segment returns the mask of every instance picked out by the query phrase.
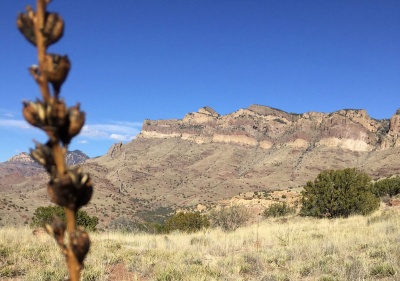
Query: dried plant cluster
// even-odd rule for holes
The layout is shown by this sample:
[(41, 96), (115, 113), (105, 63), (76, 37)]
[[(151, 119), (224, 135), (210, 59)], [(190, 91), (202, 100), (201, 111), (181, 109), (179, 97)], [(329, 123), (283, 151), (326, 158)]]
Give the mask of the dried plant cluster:
[[(65, 156), (69, 143), (81, 130), (85, 121), (85, 114), (80, 109), (79, 103), (73, 107), (67, 107), (63, 99), (59, 96), (62, 85), (67, 77), (71, 64), (67, 56), (47, 53), (47, 48), (58, 41), (63, 36), (64, 22), (59, 14), (47, 11), (47, 6), (51, 0), (37, 0), (36, 12), (29, 5), (26, 9), (26, 13), (20, 13), (17, 18), (17, 26), (26, 39), (37, 48), (39, 65), (30, 66), (29, 71), (39, 87), (42, 95), (42, 100), (23, 102), (23, 115), (28, 123), (43, 130), (49, 138), (45, 144), (36, 143), (36, 148), (31, 151), (32, 157), (46, 169), (50, 176), (47, 190), (52, 201), (60, 206), (64, 207), (67, 219), (67, 225), (55, 218), (54, 222), (46, 227), (47, 231), (54, 237), (66, 258), (71, 281), (79, 280), (80, 272), (83, 266), (83, 261), (90, 247), (89, 235), (81, 228), (76, 228), (76, 213), (78, 209), (89, 202), (93, 193), (93, 189), (89, 175), (85, 173), (79, 168), (70, 168), (66, 166)], [(48, 84), (53, 86), (51, 92)]]

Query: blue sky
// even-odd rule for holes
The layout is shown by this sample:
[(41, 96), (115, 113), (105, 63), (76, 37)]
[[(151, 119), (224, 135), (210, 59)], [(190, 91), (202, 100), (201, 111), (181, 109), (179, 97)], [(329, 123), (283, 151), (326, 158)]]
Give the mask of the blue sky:
[[(371, 117), (379, 119), (391, 117), (400, 106), (400, 0), (344, 0), (338, 1), (302, 0), (223, 1), (213, 0), (129, 0), (107, 1), (103, 0), (69, 1), (53, 0), (48, 9), (60, 13), (66, 22), (64, 38), (50, 48), (49, 52), (68, 55), (72, 62), (72, 68), (61, 93), (69, 106), (81, 101), (81, 107), (87, 114), (86, 126), (80, 136), (74, 139), (69, 149), (80, 149), (91, 157), (103, 155), (113, 143), (130, 141), (139, 132), (144, 119), (160, 119), (183, 118), (186, 113), (195, 111), (204, 106), (210, 106), (223, 115), (254, 104), (268, 105), (289, 112), (302, 113), (310, 111), (331, 112), (345, 108), (366, 109)], [(18, 12), (23, 11), (27, 4), (36, 5), (32, 0), (0, 1), (0, 60), (2, 64), (0, 71), (0, 162), (33, 146), (32, 140), (46, 141), (46, 137), (40, 130), (27, 126), (21, 117), (22, 100), (33, 100), (41, 94), (27, 71), (28, 66), (37, 63), (35, 48), (28, 44), (16, 28), (15, 20)]]

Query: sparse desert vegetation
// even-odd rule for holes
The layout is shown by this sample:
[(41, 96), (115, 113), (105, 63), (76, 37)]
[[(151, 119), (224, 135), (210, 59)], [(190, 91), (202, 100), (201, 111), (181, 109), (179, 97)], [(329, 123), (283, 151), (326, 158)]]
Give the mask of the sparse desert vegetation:
[[(380, 210), (368, 216), (352, 216), (348, 218), (322, 219), (294, 216), (263, 219), (258, 223), (229, 232), (218, 229), (210, 229), (191, 234), (176, 232), (158, 235), (136, 233), (100, 232), (91, 234), (92, 244), (91, 250), (86, 260), (82, 280), (261, 280), (265, 281), (284, 280), (398, 280), (400, 257), (399, 233), (400, 229), (400, 212), (397, 208), (381, 206)], [(0, 228), (0, 280), (62, 280), (67, 274), (65, 267), (59, 266), (63, 261), (56, 244), (47, 234), (32, 236), (32, 228)]]
[[(364, 110), (345, 109), (330, 113), (313, 112), (294, 114), (273, 108), (255, 105), (222, 116), (208, 106), (181, 119), (151, 121), (146, 119), (138, 138), (116, 134), (106, 134), (111, 139), (133, 140), (126, 144), (114, 144), (104, 156), (89, 160), (80, 166), (68, 167), (66, 159), (69, 144), (85, 125), (85, 115), (78, 104), (68, 108), (59, 91), (67, 76), (71, 65), (67, 56), (47, 52), (50, 45), (57, 42), (64, 35), (64, 22), (59, 14), (45, 10), (51, 0), (37, 0), (36, 10), (29, 6), (17, 17), (17, 26), (25, 38), (37, 48), (38, 64), (30, 66), (29, 71), (39, 87), (43, 99), (23, 102), (23, 116), (29, 124), (44, 131), (49, 139), (44, 144), (37, 142), (29, 155), (45, 169), (40, 170), (25, 160), (0, 166), (0, 260), (0, 280), (67, 280), (71, 281), (112, 280), (259, 280), (263, 281), (298, 280), (399, 280), (400, 259), (399, 232), (400, 228), (399, 205), (400, 181), (399, 177), (381, 178), (400, 174), (398, 162), (400, 110), (389, 120), (372, 119)], [(49, 197), (57, 206), (39, 207)], [(333, 170), (352, 166), (358, 169)], [(308, 180), (320, 173), (314, 183)], [(107, 103), (108, 108), (123, 109)], [(78, 209), (88, 204), (85, 211)], [(97, 186), (94, 194), (92, 183)], [(90, 254), (83, 264), (90, 247)], [(90, 175), (81, 167), (88, 168)]]

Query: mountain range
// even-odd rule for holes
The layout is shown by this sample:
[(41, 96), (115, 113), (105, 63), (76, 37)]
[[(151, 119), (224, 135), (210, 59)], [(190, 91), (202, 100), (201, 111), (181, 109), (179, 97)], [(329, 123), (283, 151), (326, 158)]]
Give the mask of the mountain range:
[[(355, 167), (364, 171), (375, 179), (400, 174), (400, 110), (389, 119), (376, 120), (370, 117), (365, 110), (345, 109), (330, 113), (311, 112), (296, 114), (261, 105), (253, 105), (222, 116), (210, 107), (204, 107), (195, 112), (186, 114), (183, 119), (157, 120), (145, 120), (141, 131), (137, 138), (126, 144), (119, 143), (113, 144), (105, 155), (79, 164), (92, 176), (95, 188), (94, 196), (86, 211), (99, 217), (102, 226), (119, 217), (143, 220), (153, 219), (180, 208), (205, 209), (218, 204), (236, 204), (240, 202), (264, 205), (255, 194), (266, 194), (286, 189), (296, 194), (306, 182), (314, 179), (322, 170)], [(34, 165), (26, 163), (27, 155), (19, 155), (17, 161), (11, 159), (0, 165), (0, 217), (4, 218), (0, 224), (15, 224), (28, 223), (36, 207), (50, 204), (45, 189), (48, 178), (40, 167), (25, 169)]]
[[(86, 154), (79, 150), (76, 150), (72, 151), (68, 151), (66, 154), (66, 158), (65, 158), (67, 166), (71, 166), (83, 163), (84, 162), (90, 158), (90, 157), (86, 155)], [(12, 157), (5, 162), (10, 163), (19, 163), (32, 164), (36, 164), (35, 160), (31, 157), (29, 153), (23, 152)]]

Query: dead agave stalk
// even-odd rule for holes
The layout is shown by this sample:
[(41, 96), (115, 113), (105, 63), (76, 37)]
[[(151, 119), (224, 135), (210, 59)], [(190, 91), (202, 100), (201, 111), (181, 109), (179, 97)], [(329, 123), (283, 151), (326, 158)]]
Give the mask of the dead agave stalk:
[[(39, 66), (30, 66), (29, 71), (39, 86), (42, 96), (42, 100), (23, 102), (23, 115), (27, 122), (45, 132), (49, 139), (45, 144), (36, 143), (36, 148), (31, 150), (31, 156), (46, 169), (50, 176), (50, 180), (47, 189), (50, 197), (53, 202), (65, 208), (67, 226), (61, 220), (55, 219), (51, 225), (46, 225), (47, 232), (53, 236), (65, 255), (68, 267), (70, 281), (78, 281), (80, 277), (80, 272), (83, 267), (83, 261), (90, 247), (89, 235), (81, 228), (76, 228), (76, 213), (78, 209), (89, 202), (93, 192), (93, 188), (88, 174), (82, 172), (81, 168), (70, 168), (66, 166), (65, 155), (71, 139), (77, 135), (84, 125), (85, 115), (80, 109), (79, 104), (68, 108), (63, 100), (59, 98), (60, 91), (70, 69), (70, 62), (67, 56), (47, 53), (47, 48), (58, 41), (63, 36), (64, 26), (64, 20), (56, 13), (46, 11), (50, 0), (37, 0), (36, 12), (28, 5), (25, 13), (20, 13), (17, 18), (17, 26), (26, 39), (37, 48)], [(50, 91), (49, 82), (53, 87)]]

